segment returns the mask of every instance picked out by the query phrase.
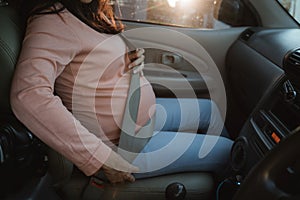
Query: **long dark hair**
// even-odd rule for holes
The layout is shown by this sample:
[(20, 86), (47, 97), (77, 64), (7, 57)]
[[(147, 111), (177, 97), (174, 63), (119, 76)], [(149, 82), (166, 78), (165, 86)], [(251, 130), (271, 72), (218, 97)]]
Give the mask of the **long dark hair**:
[[(110, 5), (109, 0), (92, 0), (91, 3), (86, 4), (81, 2), (80, 0), (24, 0), (20, 5), (21, 9), (26, 17), (29, 17), (34, 15), (47, 14), (59, 14), (62, 10), (67, 9), (77, 17), (85, 23), (94, 29), (101, 33), (116, 34), (122, 32), (124, 28), (122, 22), (115, 17), (112, 6)], [(59, 1), (63, 6), (57, 7)], [(51, 11), (44, 11), (49, 9), (51, 7)]]

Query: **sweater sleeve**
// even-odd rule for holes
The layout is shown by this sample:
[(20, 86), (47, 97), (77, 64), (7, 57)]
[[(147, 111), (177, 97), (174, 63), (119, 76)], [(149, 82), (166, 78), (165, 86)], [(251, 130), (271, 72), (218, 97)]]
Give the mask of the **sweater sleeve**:
[(54, 95), (54, 84), (56, 79), (64, 69), (80, 51), (81, 47), (80, 41), (74, 32), (68, 26), (62, 16), (54, 14), (50, 15), (43, 15), (32, 18), (29, 22), (23, 43), (22, 49), (13, 79), (11, 93), (11, 106), (17, 118), (45, 143), (66, 157), (72, 162), (88, 176), (94, 174), (103, 164), (107, 159), (111, 151), (100, 139), (86, 129), (66, 108), (59, 97)]

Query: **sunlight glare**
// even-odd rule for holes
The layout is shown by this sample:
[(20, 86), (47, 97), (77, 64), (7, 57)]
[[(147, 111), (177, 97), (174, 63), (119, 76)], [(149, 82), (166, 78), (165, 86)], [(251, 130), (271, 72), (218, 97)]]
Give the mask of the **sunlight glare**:
[(184, 8), (191, 6), (191, 4), (193, 0), (167, 0), (170, 7), (174, 8), (178, 5), (176, 4), (180, 4), (181, 7), (186, 7)]
[(168, 0), (168, 3), (170, 7), (175, 8), (176, 7), (176, 3), (180, 0)]

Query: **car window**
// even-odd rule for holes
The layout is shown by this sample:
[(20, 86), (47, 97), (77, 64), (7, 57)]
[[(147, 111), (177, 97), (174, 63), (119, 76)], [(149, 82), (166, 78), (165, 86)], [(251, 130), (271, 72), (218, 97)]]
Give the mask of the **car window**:
[(251, 6), (242, 0), (113, 0), (112, 2), (114, 6), (115, 12), (120, 19), (139, 22), (143, 22), (175, 26), (211, 29), (220, 29), (235, 26), (257, 26), (259, 21), (256, 16), (255, 16)]
[(289, 13), (299, 24), (300, 22), (300, 1), (298, 0), (278, 0), (278, 1)]

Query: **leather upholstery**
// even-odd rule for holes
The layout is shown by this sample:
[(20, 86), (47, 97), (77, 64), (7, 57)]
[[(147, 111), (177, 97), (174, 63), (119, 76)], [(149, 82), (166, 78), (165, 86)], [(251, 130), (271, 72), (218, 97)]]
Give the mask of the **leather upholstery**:
[[(214, 184), (212, 176), (208, 173), (194, 172), (192, 173), (182, 173), (167, 175), (156, 177), (138, 180), (133, 183), (119, 184), (114, 186), (110, 184), (103, 182), (97, 182), (97, 184), (93, 183), (94, 187), (87, 187), (87, 188), (82, 195), (82, 198), (86, 200), (99, 200), (98, 196), (101, 196), (101, 200), (109, 200), (113, 199), (118, 200), (128, 200), (126, 199), (135, 200), (165, 200), (165, 193), (166, 189), (170, 184), (175, 183), (180, 183), (184, 185), (187, 192), (186, 193), (185, 199), (191, 199), (200, 200), (211, 199), (213, 192), (213, 184)], [(77, 181), (73, 176), (72, 187), (71, 184), (66, 184), (66, 188), (63, 189), (71, 191), (72, 193), (68, 192), (68, 196), (66, 196), (66, 199), (77, 199), (79, 195), (75, 193), (81, 192), (74, 189), (75, 187), (80, 188), (80, 184), (84, 184), (82, 179), (77, 176)], [(84, 194), (89, 192), (89, 195)], [(91, 181), (89, 184), (91, 185)], [(72, 190), (69, 188), (73, 188)]]
[(8, 6), (2, 6), (0, 9), (0, 67), (1, 71), (0, 74), (0, 112), (1, 116), (5, 116), (7, 113), (11, 113), (10, 105), (9, 101), (11, 80), (13, 75), (15, 65), (17, 61), (22, 41), (23, 33), (23, 28), (22, 23), (18, 20), (20, 20), (15, 10)]
[(0, 184), (0, 199), (4, 198), (5, 195), (14, 193), (25, 185), (31, 177), (43, 176), (46, 171), (46, 166), (44, 162), (44, 154), (42, 148), (42, 143), (36, 138), (32, 134), (26, 127), (15, 118), (11, 110), (10, 103), (10, 91), (11, 81), (18, 58), (21, 47), (24, 30), (23, 22), (14, 8), (10, 7), (5, 1), (0, 1), (0, 145), (3, 155), (0, 165), (0, 175), (1, 179)]

